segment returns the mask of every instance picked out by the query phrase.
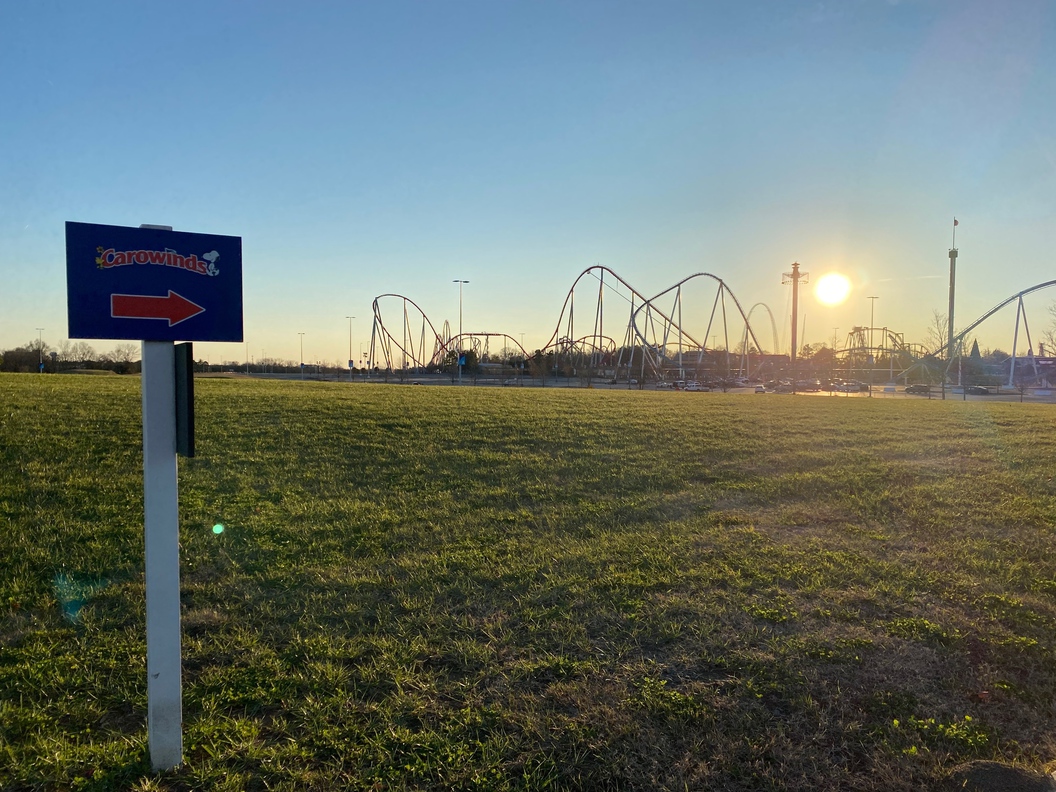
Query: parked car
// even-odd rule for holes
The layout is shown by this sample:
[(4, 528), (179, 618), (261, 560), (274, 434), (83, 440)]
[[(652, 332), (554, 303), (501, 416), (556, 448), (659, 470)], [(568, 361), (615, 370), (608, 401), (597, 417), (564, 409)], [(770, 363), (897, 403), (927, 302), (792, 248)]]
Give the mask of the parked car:
[(766, 389), (764, 385), (760, 384), (755, 386), (755, 393), (766, 393)]
[(905, 387), (905, 394), (930, 394), (930, 386), (925, 384), (913, 384)]
[(971, 395), (990, 395), (990, 391), (986, 387), (974, 385), (965, 386), (964, 393)]

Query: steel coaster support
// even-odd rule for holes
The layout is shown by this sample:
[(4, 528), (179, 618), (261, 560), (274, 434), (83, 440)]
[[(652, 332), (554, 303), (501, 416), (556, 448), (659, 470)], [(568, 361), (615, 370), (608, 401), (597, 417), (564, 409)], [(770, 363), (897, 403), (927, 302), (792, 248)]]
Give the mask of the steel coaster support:
[(1038, 376), (1036, 359), (1033, 354), (1033, 346), (1029, 330), (1026, 313), (1021, 292), (1018, 300), (1016, 321), (1015, 325), (1012, 349), (1012, 354), (1010, 360), (1010, 368), (1009, 379), (1007, 385), (1010, 388), (1015, 387), (1014, 379), (1018, 346), (1019, 327), (1021, 318), (1026, 336), (1028, 348), (1028, 357), (1032, 363), (1032, 367), (1035, 378)]
[[(751, 315), (757, 307), (762, 307), (767, 313), (770, 319), (772, 332), (773, 348), (775, 351), (780, 349), (781, 345), (778, 336), (777, 326), (773, 314), (768, 306), (765, 303), (759, 302), (753, 305), (749, 310), (745, 320), (746, 332), (750, 326)], [(761, 345), (758, 349), (761, 354), (764, 351)]]
[(1014, 387), (1014, 376), (1016, 364), (1016, 358), (1018, 347), (1018, 340), (1020, 320), (1023, 310), (1023, 304), (1022, 295), (1020, 295), (1017, 304), (1016, 318), (1014, 328), (1013, 341), (1010, 362), (1010, 372), (1007, 387)]
[(405, 297), (403, 300), (403, 344), (401, 350), (401, 365), (402, 370), (407, 370), (407, 351), (408, 345), (407, 341), (408, 333), (410, 329), (409, 324), (409, 319), (407, 309), (407, 301)]
[(617, 364), (617, 372), (622, 368), (625, 351), (629, 350), (630, 359), (628, 366), (632, 365), (634, 360), (635, 340), (633, 329), (633, 318), (635, 311), (634, 295), (632, 294), (631, 300), (630, 317), (625, 330), (624, 341), (619, 353), (619, 358)]
[[(594, 331), (594, 335), (595, 339), (601, 339), (603, 332), (603, 316), (604, 294), (604, 270), (599, 279), (598, 297), (595, 314)], [(591, 359), (591, 368), (597, 368), (597, 356), (594, 352)]]

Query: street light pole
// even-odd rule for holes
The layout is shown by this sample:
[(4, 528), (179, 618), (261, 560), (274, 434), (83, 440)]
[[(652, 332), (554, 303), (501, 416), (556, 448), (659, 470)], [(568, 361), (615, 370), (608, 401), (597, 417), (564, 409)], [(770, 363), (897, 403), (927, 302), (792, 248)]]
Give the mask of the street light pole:
[(42, 332), (44, 328), (36, 328), (38, 331), (38, 356), (39, 360), (38, 367), (38, 373), (43, 373), (42, 344)]
[(872, 397), (873, 384), (875, 377), (875, 356), (874, 333), (875, 300), (879, 298), (875, 296), (869, 296), (868, 298), (871, 302), (870, 327), (870, 383), (869, 396)]
[(303, 380), (304, 378), (303, 347), (303, 338), (304, 332), (298, 332), (300, 339), (300, 379)]
[(348, 361), (350, 376), (350, 382), (353, 382), (353, 363), (354, 363), (352, 355), (352, 320), (357, 317), (353, 316), (346, 316), (345, 318), (349, 319), (349, 356)]
[(457, 353), (458, 355), (458, 376), (459, 386), (462, 382), (462, 346), (463, 342), (462, 337), (463, 327), (462, 323), (463, 305), (463, 284), (469, 283), (469, 280), (456, 279), (452, 281), (459, 284), (459, 341)]
[(832, 381), (835, 377), (836, 369), (836, 355), (838, 339), (837, 333), (838, 333), (839, 328), (834, 326), (833, 331), (832, 365), (830, 371), (830, 396), (833, 388)]

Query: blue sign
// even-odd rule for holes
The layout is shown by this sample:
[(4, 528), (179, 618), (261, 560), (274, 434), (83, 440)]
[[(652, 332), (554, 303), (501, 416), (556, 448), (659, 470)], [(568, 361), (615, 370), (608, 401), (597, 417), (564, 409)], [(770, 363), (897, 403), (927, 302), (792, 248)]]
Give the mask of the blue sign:
[(69, 338), (242, 342), (243, 336), (242, 264), (241, 237), (199, 234), (147, 228), (138, 228), (66, 222), (67, 283)]

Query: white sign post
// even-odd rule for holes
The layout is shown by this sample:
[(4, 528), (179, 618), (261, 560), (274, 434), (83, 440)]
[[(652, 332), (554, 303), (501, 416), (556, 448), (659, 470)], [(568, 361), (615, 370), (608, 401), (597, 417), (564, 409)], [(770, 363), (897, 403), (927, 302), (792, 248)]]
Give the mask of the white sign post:
[(142, 341), (142, 370), (141, 381), (143, 436), (148, 738), (152, 769), (167, 770), (182, 764), (182, 685), (177, 455), (194, 456), (192, 350), (189, 342), (175, 348), (174, 341), (240, 342), (244, 339), (242, 301), (242, 260), (241, 237), (175, 232), (170, 226), (143, 225), (138, 228), (66, 222), (67, 300), (70, 338), (138, 339)]
[(148, 741), (152, 767), (156, 770), (170, 769), (182, 764), (182, 707), (179, 548), (174, 345), (172, 341), (143, 341), (141, 374), (144, 472), (146, 613), (148, 722)]

